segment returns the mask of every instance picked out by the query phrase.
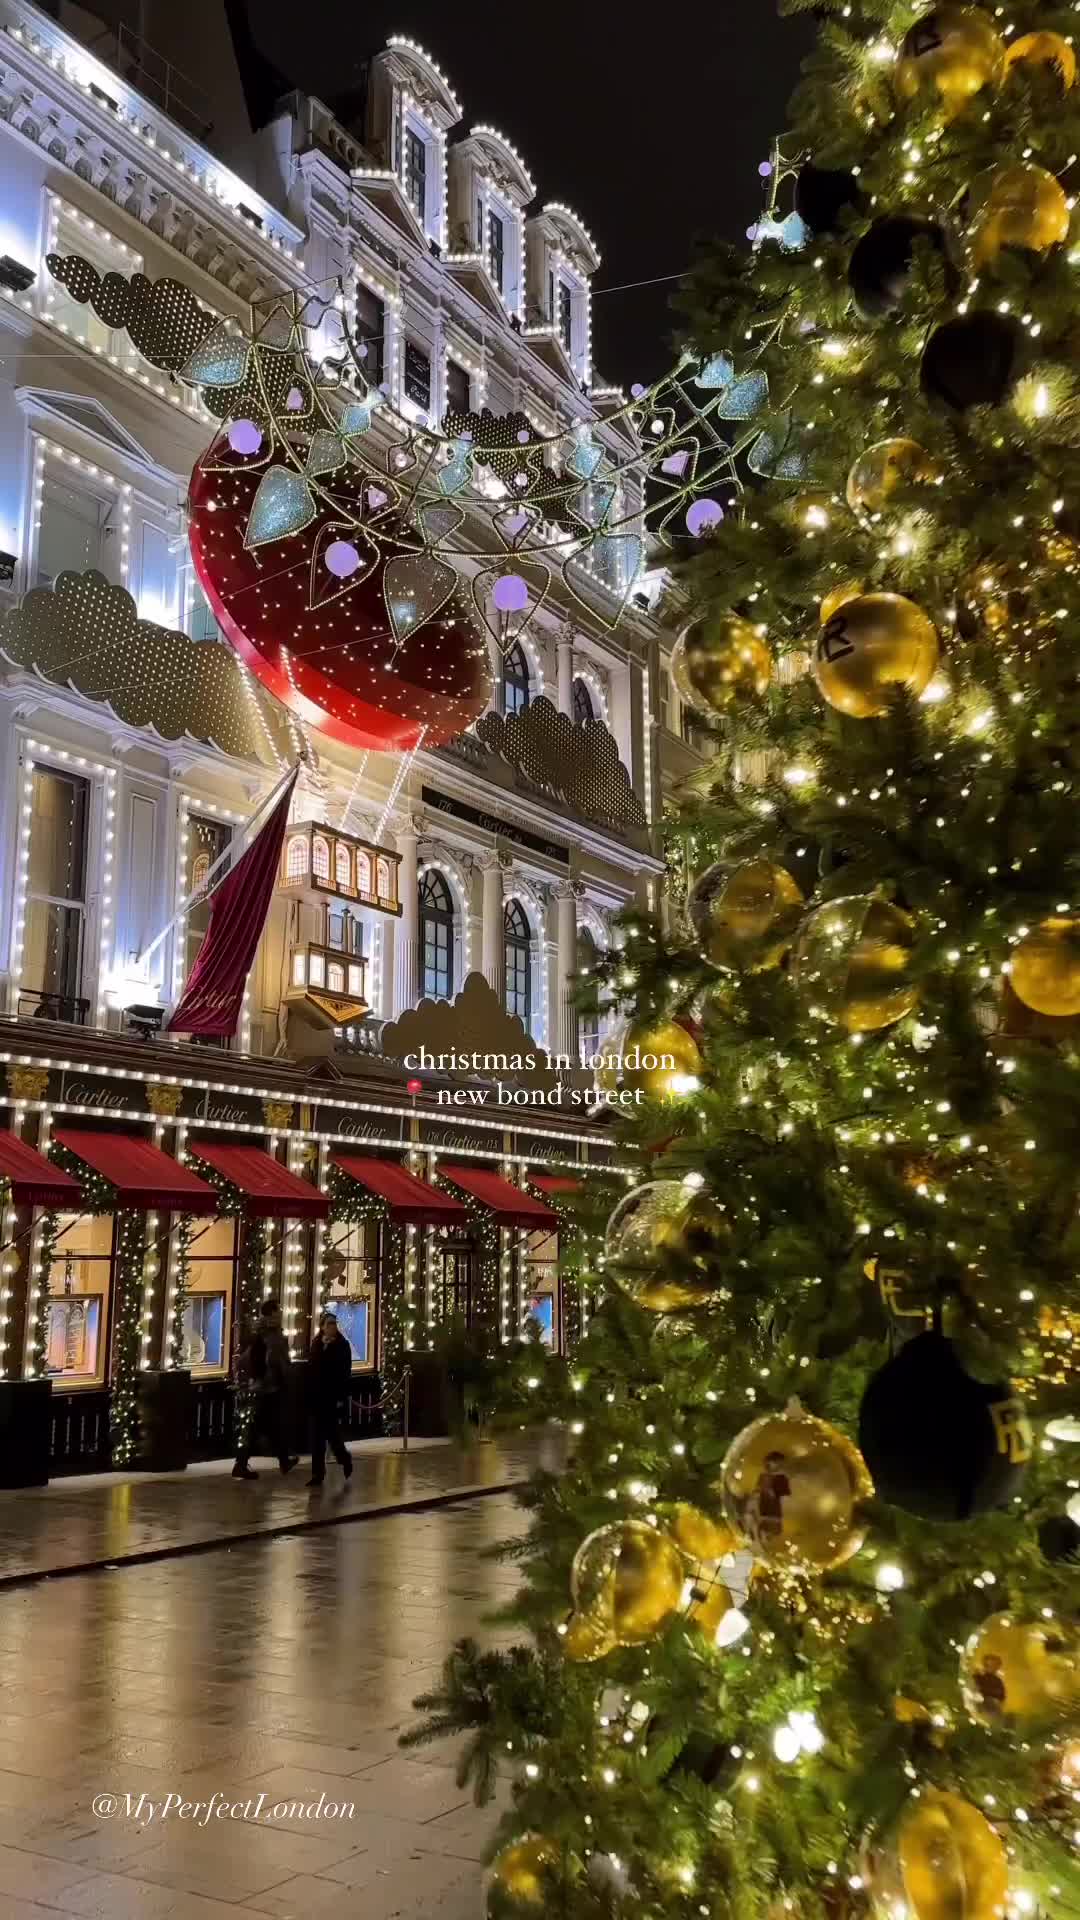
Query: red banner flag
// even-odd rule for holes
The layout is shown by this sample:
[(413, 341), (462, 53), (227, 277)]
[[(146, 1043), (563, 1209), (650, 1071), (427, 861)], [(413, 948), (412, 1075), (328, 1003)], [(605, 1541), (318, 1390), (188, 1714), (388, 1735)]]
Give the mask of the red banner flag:
[(278, 876), (291, 799), (299, 771), (297, 767), (268, 820), (213, 895), (206, 935), (179, 1003), (167, 1025), (167, 1030), (202, 1035), (235, 1036), (246, 982), (260, 940)]

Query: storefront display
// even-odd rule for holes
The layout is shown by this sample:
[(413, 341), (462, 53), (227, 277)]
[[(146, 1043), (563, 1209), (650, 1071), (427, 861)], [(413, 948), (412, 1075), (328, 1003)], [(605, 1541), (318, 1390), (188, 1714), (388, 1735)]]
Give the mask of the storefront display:
[(54, 1256), (49, 1275), (49, 1295), (46, 1314), (46, 1372), (54, 1381), (87, 1386), (102, 1385), (106, 1379), (107, 1333), (113, 1259), (114, 1227), (112, 1215), (60, 1215)]
[(236, 1264), (238, 1220), (228, 1215), (209, 1220), (195, 1219), (189, 1252), (188, 1297), (184, 1320), (185, 1362), (194, 1374), (223, 1373), (227, 1367)]
[(377, 1319), (380, 1224), (374, 1217), (367, 1217), (347, 1224), (339, 1220), (330, 1228), (331, 1248), (324, 1258), (324, 1276), (326, 1284), (323, 1307), (336, 1315), (340, 1331), (351, 1343), (353, 1372), (373, 1369), (377, 1363)]

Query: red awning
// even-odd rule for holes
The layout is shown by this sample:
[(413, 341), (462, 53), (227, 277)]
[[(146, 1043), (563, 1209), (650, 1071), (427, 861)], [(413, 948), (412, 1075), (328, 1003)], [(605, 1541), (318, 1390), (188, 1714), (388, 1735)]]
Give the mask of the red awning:
[(485, 1169), (444, 1165), (440, 1169), (443, 1176), (459, 1186), (490, 1209), (500, 1226), (528, 1228), (557, 1228), (558, 1216), (546, 1205), (496, 1173)]
[(331, 1156), (333, 1164), (388, 1203), (391, 1220), (398, 1224), (441, 1226), (467, 1225), (467, 1213), (461, 1203), (425, 1182), (399, 1163), (373, 1158), (336, 1153)]
[(531, 1184), (548, 1195), (576, 1195), (582, 1191), (582, 1181), (576, 1178), (560, 1175), (528, 1174), (528, 1178)]
[(76, 1211), (81, 1205), (81, 1190), (75, 1180), (49, 1162), (45, 1157), (14, 1133), (0, 1131), (0, 1177), (10, 1181), (12, 1203), (17, 1206), (38, 1206), (49, 1209)]
[(63, 1128), (54, 1131), (54, 1140), (99, 1173), (116, 1189), (119, 1204), (124, 1208), (209, 1215), (218, 1214), (218, 1196), (213, 1188), (148, 1140), (131, 1134), (86, 1131)]
[(230, 1145), (194, 1140), (190, 1145), (190, 1152), (225, 1176), (245, 1197), (245, 1210), (250, 1215), (263, 1218), (282, 1217), (298, 1220), (326, 1219), (329, 1214), (329, 1198), (310, 1182), (291, 1171), (263, 1149), (245, 1145)]

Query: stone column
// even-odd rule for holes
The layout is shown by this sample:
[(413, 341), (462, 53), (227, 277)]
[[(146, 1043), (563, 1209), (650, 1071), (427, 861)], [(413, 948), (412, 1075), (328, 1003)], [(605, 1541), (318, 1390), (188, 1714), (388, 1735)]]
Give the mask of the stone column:
[(556, 924), (557, 946), (556, 995), (552, 1021), (552, 1049), (567, 1055), (575, 1062), (577, 1055), (577, 1014), (571, 998), (571, 980), (577, 969), (576, 904), (580, 883), (567, 881), (556, 888)]
[(503, 876), (502, 862), (497, 850), (480, 857), (483, 880), (482, 935), (482, 971), (489, 985), (502, 1003), (505, 989), (505, 962)]
[(559, 711), (572, 719), (573, 715), (573, 632), (567, 628), (559, 632), (557, 644), (558, 669), (557, 700)]
[(414, 1005), (418, 997), (417, 970), (418, 896), (417, 854), (418, 822), (409, 816), (396, 833), (397, 849), (401, 856), (399, 872), (399, 895), (402, 911), (395, 930), (394, 950), (395, 968), (394, 1010), (397, 1017)]

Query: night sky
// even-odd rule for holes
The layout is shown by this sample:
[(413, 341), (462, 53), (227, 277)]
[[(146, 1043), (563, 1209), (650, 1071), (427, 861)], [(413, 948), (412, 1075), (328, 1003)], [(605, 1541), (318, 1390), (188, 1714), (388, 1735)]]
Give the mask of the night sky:
[(653, 11), (648, 39), (619, 24), (629, 10), (591, 0), (551, 0), (542, 6), (454, 0), (250, 0), (250, 23), (262, 50), (295, 84), (329, 101), (357, 81), (364, 62), (395, 31), (417, 39), (445, 72), (464, 108), (464, 123), (494, 124), (520, 150), (538, 186), (540, 201), (562, 200), (579, 212), (602, 254), (594, 311), (597, 366), (604, 377), (625, 384), (657, 375), (666, 363), (672, 323), (667, 307), (671, 284), (607, 294), (602, 289), (684, 270), (696, 237), (713, 231), (737, 241), (761, 207), (757, 167), (785, 122), (785, 107), (810, 36), (806, 22), (779, 21), (770, 0), (711, 0), (711, 4)]

